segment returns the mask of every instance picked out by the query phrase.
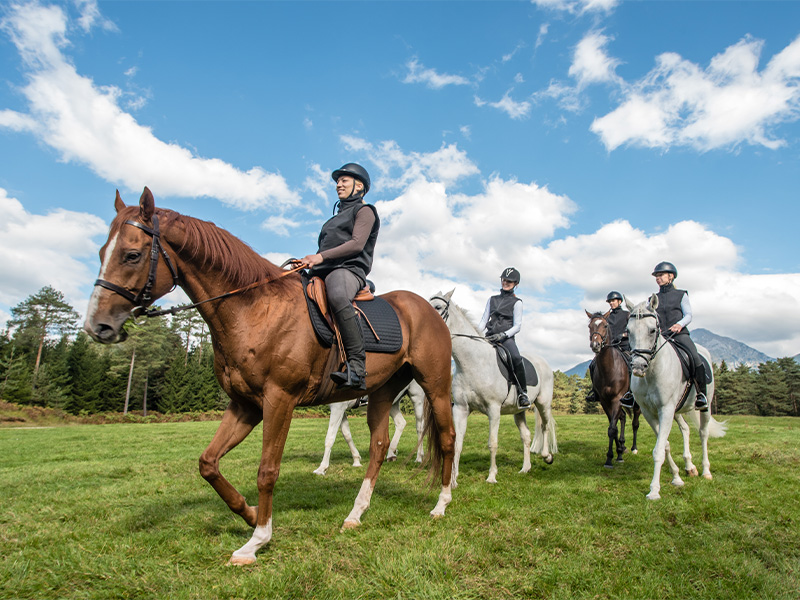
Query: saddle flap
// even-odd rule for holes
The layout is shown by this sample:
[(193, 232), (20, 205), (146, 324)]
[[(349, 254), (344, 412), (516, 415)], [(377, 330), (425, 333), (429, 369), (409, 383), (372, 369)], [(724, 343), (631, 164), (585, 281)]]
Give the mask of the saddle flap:
[(329, 310), (324, 282), (320, 277), (315, 276), (310, 278), (306, 287), (307, 297), (317, 305), (322, 315), (331, 327), (333, 329), (334, 325), (332, 317)]
[[(502, 346), (498, 344), (493, 344), (496, 350), (497, 364), (502, 375), (506, 380), (509, 386), (514, 385), (516, 379), (510, 353)], [(535, 387), (538, 383), (538, 374), (530, 360), (522, 356), (528, 388)]]
[(370, 289), (368, 285), (359, 291), (356, 295), (354, 299), (355, 302), (361, 302), (372, 301), (375, 297), (373, 293)]

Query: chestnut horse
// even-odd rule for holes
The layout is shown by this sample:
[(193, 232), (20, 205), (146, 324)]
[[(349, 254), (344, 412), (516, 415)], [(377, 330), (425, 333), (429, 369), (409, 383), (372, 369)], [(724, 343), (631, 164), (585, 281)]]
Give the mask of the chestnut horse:
[(610, 330), (607, 320), (609, 313), (591, 313), (585, 311), (589, 319), (590, 347), (595, 354), (595, 365), (592, 382), (595, 394), (609, 420), (607, 458), (604, 466), (611, 468), (615, 444), (617, 455), (617, 462), (623, 462), (623, 455), (626, 450), (625, 443), (625, 434), (626, 414), (630, 414), (632, 418), (633, 442), (630, 451), (634, 454), (638, 454), (637, 439), (641, 410), (636, 403), (633, 409), (625, 409), (619, 401), (630, 388), (630, 371), (619, 347), (610, 343)]
[[(124, 340), (123, 323), (177, 285), (183, 288), (209, 326), (214, 351), (216, 379), (231, 399), (216, 433), (199, 460), (200, 473), (233, 511), (254, 529), (251, 539), (231, 555), (231, 564), (255, 563), (257, 551), (272, 538), (273, 494), (294, 407), (344, 401), (364, 394), (358, 390), (336, 390), (328, 375), (339, 363), (338, 351), (320, 345), (309, 318), (300, 275), (282, 269), (263, 258), (230, 233), (207, 222), (155, 207), (151, 191), (145, 187), (138, 206), (126, 207), (117, 191), (115, 206), (117, 214), (111, 224), (108, 239), (100, 251), (101, 269), (90, 301), (84, 328), (99, 343), (114, 343)], [(403, 338), (401, 349), (393, 353), (367, 353), (368, 423), (371, 434), (369, 465), (352, 510), (343, 523), (343, 529), (357, 527), (370, 502), (379, 471), (389, 448), (389, 413), (395, 397), (414, 379), (426, 393), (426, 428), (431, 476), (441, 475), (441, 491), (431, 516), (442, 517), (451, 498), (451, 477), (455, 437), (450, 408), (450, 369), (451, 341), (446, 325), (425, 299), (408, 291), (394, 291), (381, 296), (397, 311)], [(220, 474), (219, 460), (245, 438), (263, 420), (262, 454), (257, 476), (258, 504), (253, 506)]]

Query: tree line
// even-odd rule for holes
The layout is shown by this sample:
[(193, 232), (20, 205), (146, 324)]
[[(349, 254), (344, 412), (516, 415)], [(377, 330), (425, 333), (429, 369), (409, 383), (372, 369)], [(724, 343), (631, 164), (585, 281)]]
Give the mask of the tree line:
[[(65, 300), (61, 292), (47, 285), (11, 309), (12, 315), (0, 337), (0, 399), (10, 402), (61, 409), (72, 414), (148, 410), (166, 413), (199, 412), (224, 409), (228, 401), (218, 384), (213, 369), (213, 354), (206, 325), (194, 309), (168, 317), (144, 318), (126, 323), (127, 340), (121, 344), (103, 345), (94, 343), (80, 330), (79, 315)], [(731, 370), (724, 361), (714, 367), (716, 388), (711, 410), (719, 414), (742, 414), (768, 416), (800, 416), (800, 365), (791, 356), (760, 364), (755, 369), (742, 364)], [(555, 371), (553, 409), (558, 412), (576, 414), (603, 412), (599, 404), (586, 402), (585, 398), (591, 388), (590, 378)]]

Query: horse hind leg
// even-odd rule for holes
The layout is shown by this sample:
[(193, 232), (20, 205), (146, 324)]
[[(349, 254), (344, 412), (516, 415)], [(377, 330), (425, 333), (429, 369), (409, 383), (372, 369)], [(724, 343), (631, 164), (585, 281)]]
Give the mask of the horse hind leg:
[(690, 446), (690, 428), (681, 414), (675, 414), (675, 420), (681, 432), (683, 441), (683, 451), (684, 467), (686, 474), (692, 477), (698, 476), (698, 472), (697, 467), (693, 464)]
[(389, 445), (389, 414), (395, 398), (402, 387), (396, 386), (400, 389), (394, 389), (390, 382), (371, 394), (367, 410), (367, 418), (370, 434), (369, 462), (365, 476), (351, 511), (343, 523), (342, 530), (357, 528), (361, 523), (361, 518), (370, 505), (371, 499), (380, 469), (386, 457)]
[[(330, 405), (330, 415), (328, 429), (326, 435), (324, 452), (322, 460), (319, 466), (313, 473), (317, 475), (325, 475), (330, 463), (330, 458), (333, 445), (338, 431), (341, 427), (343, 435), (347, 441), (347, 436), (344, 432), (345, 413), (347, 409), (348, 402), (344, 402), (334, 403)], [(352, 436), (348, 443), (352, 444)]]
[(525, 411), (520, 411), (514, 415), (514, 419), (519, 431), (523, 447), (523, 466), (519, 473), (528, 473), (531, 467), (530, 452), (531, 438), (531, 434), (527, 424)]
[(257, 508), (248, 505), (243, 495), (222, 476), (219, 467), (220, 459), (243, 440), (261, 420), (261, 416), (258, 411), (242, 404), (236, 400), (232, 400), (224, 412), (222, 420), (210, 443), (201, 455), (199, 461), (199, 470), (201, 475), (215, 490), (233, 512), (241, 516), (249, 526), (255, 526), (257, 518)]
[(534, 432), (534, 437), (531, 447), (531, 452), (540, 455), (546, 464), (551, 464), (555, 461), (553, 456), (557, 451), (557, 446), (555, 426), (555, 421), (552, 415), (550, 402), (545, 402), (538, 396), (534, 402), (537, 409), (534, 414), (535, 421)]
[(489, 423), (489, 431), (488, 448), (490, 452), (490, 469), (486, 482), (491, 483), (496, 483), (497, 470), (496, 458), (498, 446), (498, 441), (500, 418), (500, 409), (498, 404), (492, 404), (487, 412)]

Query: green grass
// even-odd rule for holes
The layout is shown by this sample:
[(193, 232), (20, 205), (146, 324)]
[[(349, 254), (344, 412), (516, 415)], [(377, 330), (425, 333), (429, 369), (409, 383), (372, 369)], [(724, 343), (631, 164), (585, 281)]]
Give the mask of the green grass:
[[(666, 466), (662, 474), (662, 501), (645, 500), (652, 472), (653, 432), (644, 424), (640, 431), (640, 452), (613, 469), (604, 469), (607, 424), (602, 416), (557, 416), (560, 453), (549, 467), (536, 457), (530, 474), (518, 474), (522, 459), (518, 434), (509, 416), (501, 422), (498, 485), (488, 485), (487, 419), (475, 414), (470, 419), (457, 488), (444, 520), (429, 518), (439, 492), (425, 487), (425, 475), (408, 458), (413, 454), (413, 422), (401, 443), (401, 461), (385, 464), (361, 528), (341, 533), (340, 527), (351, 508), (365, 470), (351, 467), (347, 447), (339, 436), (326, 477), (311, 474), (320, 461), (327, 420), (298, 418), (293, 422), (275, 495), (274, 536), (253, 567), (227, 567), (229, 554), (248, 540), (252, 530), (229, 510), (198, 473), (197, 459), (217, 428), (217, 422), (71, 426), (46, 429), (1, 429), (0, 441), (0, 598), (46, 599), (168, 598), (172, 599), (361, 598), (679, 598), (800, 598), (800, 420), (788, 418), (732, 417), (727, 437), (709, 442), (714, 481), (687, 477), (685, 488), (672, 488)], [(261, 428), (222, 461), (223, 473), (254, 503)], [(364, 456), (368, 445), (366, 420), (351, 418), (353, 434)], [(700, 463), (698, 436), (693, 432), (694, 462)], [(682, 447), (673, 427), (672, 449)]]

